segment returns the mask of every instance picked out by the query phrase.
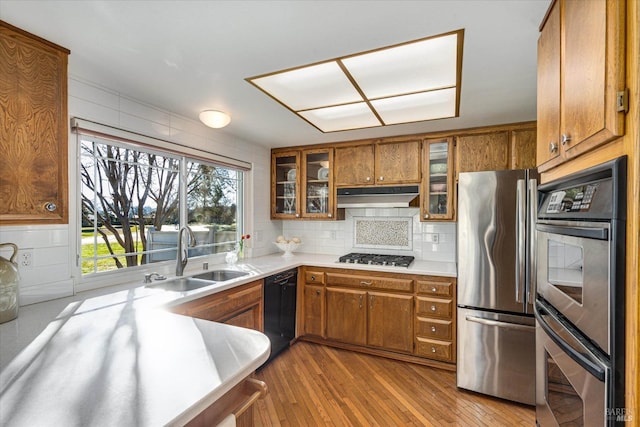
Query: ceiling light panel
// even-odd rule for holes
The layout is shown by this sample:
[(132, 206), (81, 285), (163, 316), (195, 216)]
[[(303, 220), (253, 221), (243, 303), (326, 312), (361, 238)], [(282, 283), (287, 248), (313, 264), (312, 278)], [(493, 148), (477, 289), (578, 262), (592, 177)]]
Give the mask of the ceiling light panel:
[(361, 101), (364, 100), (335, 61), (300, 68), (277, 74), (273, 74), (251, 80), (254, 84), (291, 109), (297, 111), (321, 107), (331, 106)]
[(425, 91), (442, 88), (455, 86), (457, 75), (457, 32), (446, 36), (436, 37), (391, 48), (384, 49), (343, 59), (343, 63), (367, 98), (372, 99)]
[(331, 132), (340, 130), (357, 129), (381, 126), (380, 122), (372, 112), (366, 103), (363, 102), (359, 103), (309, 110), (298, 112), (302, 117), (311, 123), (323, 132)]
[(459, 115), (460, 88), (464, 29), (440, 35), (382, 48), (301, 67), (245, 79), (323, 132), (332, 132), (454, 117)]
[(387, 98), (371, 101), (371, 103), (382, 119), (387, 125), (421, 121), (455, 117), (456, 115), (456, 88), (449, 88), (440, 90)]

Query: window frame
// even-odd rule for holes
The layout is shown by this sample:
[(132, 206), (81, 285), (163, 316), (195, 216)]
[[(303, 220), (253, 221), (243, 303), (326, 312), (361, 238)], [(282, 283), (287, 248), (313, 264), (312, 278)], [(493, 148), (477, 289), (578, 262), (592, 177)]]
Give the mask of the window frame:
[[(76, 184), (77, 188), (75, 192), (78, 201), (75, 210), (76, 241), (74, 275), (83, 288), (87, 289), (125, 282), (131, 282), (131, 275), (141, 275), (145, 272), (152, 271), (157, 271), (163, 274), (173, 275), (176, 264), (175, 260), (162, 261), (105, 271), (83, 274), (81, 265), (82, 261), (82, 213), (82, 182), (81, 178), (82, 146), (82, 141), (87, 140), (165, 157), (172, 158), (178, 161), (179, 173), (178, 182), (179, 204), (179, 216), (180, 228), (187, 224), (188, 213), (187, 186), (187, 163), (192, 162), (233, 170), (237, 173), (236, 204), (236, 240), (240, 239), (244, 233), (245, 193), (245, 189), (247, 174), (250, 170), (250, 164), (213, 153), (192, 148), (184, 149), (190, 153), (182, 153), (174, 149), (170, 150), (148, 143), (157, 141), (161, 145), (167, 145), (166, 141), (144, 136), (113, 128), (113, 133), (98, 132), (79, 126), (75, 126), (72, 119), (72, 128), (76, 134), (76, 142), (75, 147), (77, 163), (75, 170), (77, 175)], [(226, 252), (195, 256), (191, 256), (189, 260), (223, 261)], [(217, 162), (220, 158), (231, 161)], [(137, 137), (145, 142), (135, 141)], [(103, 125), (95, 126), (110, 128)], [(240, 166), (231, 163), (237, 162)]]

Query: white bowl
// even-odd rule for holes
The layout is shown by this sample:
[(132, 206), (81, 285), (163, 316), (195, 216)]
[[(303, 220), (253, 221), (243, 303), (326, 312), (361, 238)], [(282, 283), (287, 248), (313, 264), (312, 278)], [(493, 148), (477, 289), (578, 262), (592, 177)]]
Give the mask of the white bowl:
[(278, 242), (274, 242), (274, 243), (280, 250), (284, 251), (283, 257), (289, 257), (293, 256), (293, 252), (297, 249), (297, 247), (301, 244), (293, 242), (286, 243)]

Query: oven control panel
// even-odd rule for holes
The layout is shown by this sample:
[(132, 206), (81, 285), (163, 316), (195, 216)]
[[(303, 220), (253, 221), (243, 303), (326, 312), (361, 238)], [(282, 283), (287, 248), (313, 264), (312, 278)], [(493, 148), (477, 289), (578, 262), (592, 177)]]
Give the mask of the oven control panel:
[(575, 187), (569, 189), (552, 192), (549, 196), (549, 201), (546, 208), (546, 213), (549, 214), (564, 212), (588, 212), (592, 206), (592, 202), (599, 184), (596, 183)]

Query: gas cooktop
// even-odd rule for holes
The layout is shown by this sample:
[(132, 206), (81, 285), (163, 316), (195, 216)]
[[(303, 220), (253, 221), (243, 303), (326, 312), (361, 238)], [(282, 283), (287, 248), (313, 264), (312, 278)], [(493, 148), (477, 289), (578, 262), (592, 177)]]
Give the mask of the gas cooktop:
[(388, 266), (409, 267), (414, 260), (414, 256), (383, 255), (379, 254), (355, 253), (350, 253), (340, 257), (338, 262), (345, 263), (350, 263)]

